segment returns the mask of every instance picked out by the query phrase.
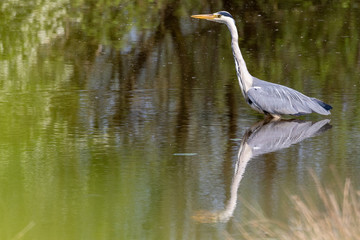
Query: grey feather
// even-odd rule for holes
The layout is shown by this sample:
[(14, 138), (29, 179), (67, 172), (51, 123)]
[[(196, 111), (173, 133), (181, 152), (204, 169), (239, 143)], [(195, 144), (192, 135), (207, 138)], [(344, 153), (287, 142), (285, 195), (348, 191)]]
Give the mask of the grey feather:
[(308, 114), (314, 112), (324, 115), (330, 114), (330, 111), (325, 108), (323, 104), (328, 105), (315, 98), (311, 98), (295, 90), (282, 85), (272, 83), (261, 80), (253, 77), (253, 84), (251, 88), (246, 92), (248, 97), (250, 101), (248, 101), (252, 107), (260, 112), (267, 114), (284, 115), (299, 115)]

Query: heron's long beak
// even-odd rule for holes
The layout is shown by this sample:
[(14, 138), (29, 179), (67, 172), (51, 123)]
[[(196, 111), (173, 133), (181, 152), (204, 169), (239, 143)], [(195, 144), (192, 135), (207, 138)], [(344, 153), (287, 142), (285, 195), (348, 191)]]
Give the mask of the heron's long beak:
[(211, 20), (216, 18), (216, 15), (212, 14), (201, 14), (199, 15), (193, 15), (190, 17), (195, 18), (202, 19)]

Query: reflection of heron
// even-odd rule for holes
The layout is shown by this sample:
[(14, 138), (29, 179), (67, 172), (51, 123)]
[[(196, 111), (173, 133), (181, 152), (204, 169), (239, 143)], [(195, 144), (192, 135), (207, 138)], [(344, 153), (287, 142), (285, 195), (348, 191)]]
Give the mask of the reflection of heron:
[(293, 144), (299, 143), (305, 139), (320, 133), (330, 128), (329, 120), (327, 119), (314, 123), (310, 121), (291, 120), (271, 121), (266, 121), (264, 120), (255, 124), (247, 130), (242, 140), (238, 154), (238, 159), (236, 163), (233, 180), (232, 180), (230, 192), (230, 197), (224, 209), (224, 210), (216, 212), (202, 211), (197, 212), (193, 217), (196, 221), (203, 222), (225, 222), (229, 220), (235, 209), (237, 201), (237, 192), (246, 167), (251, 158), (255, 156), (264, 154), (269, 152), (273, 152), (288, 147)]
[(227, 11), (221, 11), (213, 14), (209, 14), (193, 15), (192, 17), (226, 24), (230, 31), (232, 39), (231, 43), (237, 75), (242, 92), (248, 104), (254, 109), (262, 113), (276, 118), (280, 118), (280, 115), (299, 115), (308, 114), (314, 112), (324, 115), (330, 114), (331, 106), (315, 98), (309, 97), (293, 89), (277, 84), (267, 82), (251, 76), (247, 69), (246, 64), (242, 56), (238, 43), (238, 34), (233, 17)]

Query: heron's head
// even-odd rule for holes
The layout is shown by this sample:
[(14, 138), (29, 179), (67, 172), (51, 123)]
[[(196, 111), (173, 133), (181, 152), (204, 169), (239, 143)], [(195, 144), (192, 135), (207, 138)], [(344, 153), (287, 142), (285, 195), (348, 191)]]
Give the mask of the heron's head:
[(190, 17), (194, 18), (203, 19), (216, 22), (228, 24), (231, 22), (234, 22), (234, 20), (232, 16), (229, 12), (224, 11), (220, 11), (212, 14), (207, 14), (193, 15)]

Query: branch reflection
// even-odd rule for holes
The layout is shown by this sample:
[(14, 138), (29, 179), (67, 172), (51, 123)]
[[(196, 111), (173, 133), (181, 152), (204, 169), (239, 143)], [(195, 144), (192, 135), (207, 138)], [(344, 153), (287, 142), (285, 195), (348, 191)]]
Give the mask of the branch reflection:
[(243, 137), (238, 153), (238, 159), (235, 166), (234, 174), (230, 190), (230, 197), (223, 210), (219, 211), (211, 211), (201, 210), (196, 213), (193, 217), (194, 220), (204, 223), (219, 222), (227, 222), (232, 216), (237, 204), (237, 192), (245, 171), (247, 164), (253, 157), (267, 153), (290, 147), (292, 145), (319, 134), (333, 127), (329, 124), (330, 120), (326, 119), (314, 123), (310, 121), (294, 120), (284, 120), (276, 121), (264, 120), (256, 123), (247, 130)]

